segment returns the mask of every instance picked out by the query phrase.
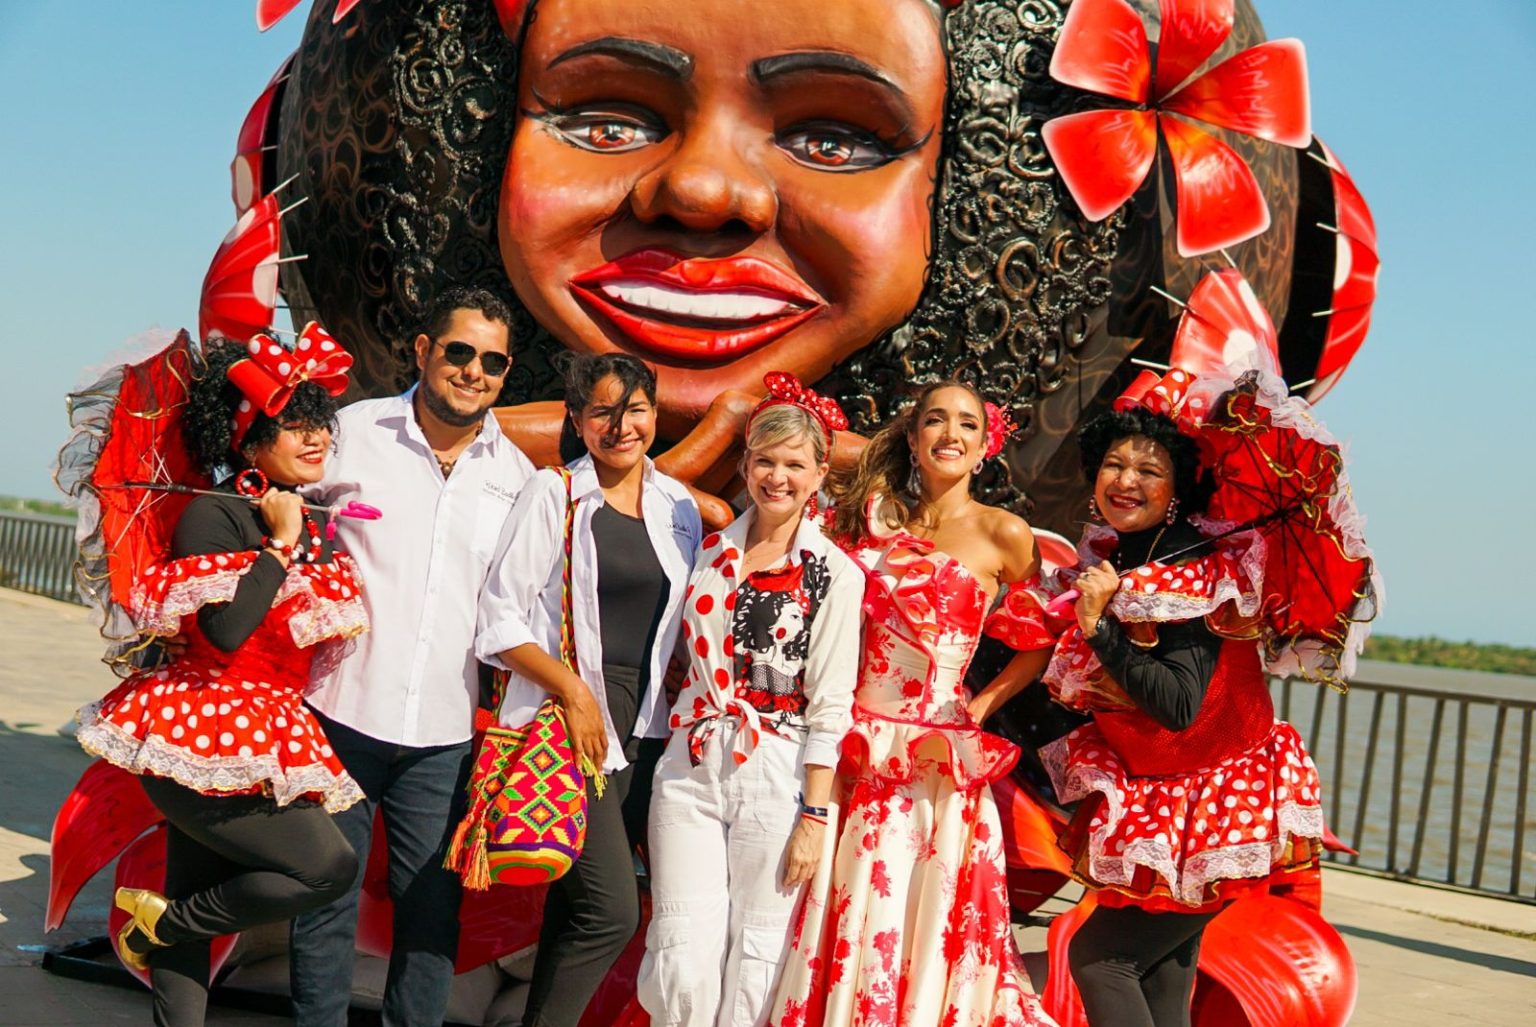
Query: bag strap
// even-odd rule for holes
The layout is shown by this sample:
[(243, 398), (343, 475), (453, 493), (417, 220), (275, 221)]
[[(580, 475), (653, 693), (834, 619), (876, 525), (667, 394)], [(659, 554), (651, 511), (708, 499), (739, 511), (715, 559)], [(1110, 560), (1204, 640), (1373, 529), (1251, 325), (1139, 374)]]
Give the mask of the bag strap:
[(572, 475), (568, 468), (562, 467), (556, 469), (563, 480), (567, 499), (564, 522), (560, 647), (560, 660), (570, 670), (576, 674), (576, 651), (573, 631), (572, 554), (574, 516), (576, 504), (572, 494)]

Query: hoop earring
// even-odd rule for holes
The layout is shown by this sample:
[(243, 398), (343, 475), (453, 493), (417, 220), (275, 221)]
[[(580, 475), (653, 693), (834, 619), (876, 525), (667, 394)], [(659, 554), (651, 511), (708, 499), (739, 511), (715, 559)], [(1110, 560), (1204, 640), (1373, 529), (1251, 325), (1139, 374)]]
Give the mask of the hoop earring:
[(1179, 499), (1175, 496), (1170, 501), (1165, 520), (1165, 525), (1171, 526), (1175, 523), (1179, 504)]
[(907, 478), (905, 491), (916, 501), (921, 499), (921, 477), (915, 453), (909, 454), (910, 464), (909, 474)]
[(973, 477), (981, 474), (984, 468), (985, 462), (985, 458), (975, 464), (971, 470), (970, 473)]
[(262, 496), (268, 491), (269, 483), (267, 476), (260, 470), (254, 467), (249, 467), (236, 474), (234, 481), (235, 490), (237, 494), (248, 498), (258, 498)]

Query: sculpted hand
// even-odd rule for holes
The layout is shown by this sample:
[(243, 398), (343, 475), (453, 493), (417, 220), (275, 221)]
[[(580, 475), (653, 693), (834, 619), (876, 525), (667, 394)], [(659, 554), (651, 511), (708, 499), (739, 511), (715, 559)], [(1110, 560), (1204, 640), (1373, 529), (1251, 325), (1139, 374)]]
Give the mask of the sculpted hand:
[(792, 889), (812, 879), (819, 864), (826, 825), (801, 817), (790, 837), (786, 850), (783, 882), (785, 889)]
[(273, 538), (291, 545), (297, 542), (302, 529), (304, 511), (303, 502), (298, 494), (270, 487), (258, 502), (258, 509), (268, 527), (268, 531)]

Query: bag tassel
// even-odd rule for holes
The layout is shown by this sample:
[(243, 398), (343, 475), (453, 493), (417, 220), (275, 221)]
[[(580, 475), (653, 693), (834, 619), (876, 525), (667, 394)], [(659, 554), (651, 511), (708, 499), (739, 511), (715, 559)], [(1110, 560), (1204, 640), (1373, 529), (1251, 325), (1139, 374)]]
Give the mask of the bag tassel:
[(606, 787), (606, 775), (597, 768), (587, 755), (583, 754), (579, 759), (578, 766), (583, 775), (591, 782), (595, 796), (599, 801), (603, 798)]
[(477, 803), (476, 808), (467, 814), (457, 827), (444, 862), (444, 867), (460, 874), (464, 887), (478, 891), (488, 890), (491, 883), (487, 845), (489, 832), (484, 821), (486, 811), (481, 803)]

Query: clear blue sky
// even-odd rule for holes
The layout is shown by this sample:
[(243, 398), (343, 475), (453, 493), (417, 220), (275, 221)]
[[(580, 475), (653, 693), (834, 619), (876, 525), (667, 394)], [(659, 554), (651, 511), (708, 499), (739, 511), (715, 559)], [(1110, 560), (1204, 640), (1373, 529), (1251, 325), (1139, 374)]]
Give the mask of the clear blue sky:
[[(1536, 285), (1536, 113), (1536, 4), (1528, 0), (1472, 0), (1450, 8), (1441, 0), (1257, 0), (1270, 36), (1299, 36), (1309, 49), (1315, 128), (1350, 167), (1376, 214), (1385, 264), (1375, 322), (1364, 350), (1318, 411), (1350, 448), (1355, 491), (1388, 583), (1388, 603), (1378, 627), (1392, 633), (1536, 645), (1536, 459), (1536, 353), (1528, 304)], [(308, 4), (265, 36), (254, 31), (253, 0), (76, 3), (0, 0), (0, 84), (9, 124), (0, 152), (0, 322), (11, 397), (0, 409), (0, 493), (51, 497), (50, 462), (66, 434), (63, 399), (85, 366), (99, 364), (133, 335), (151, 327), (194, 326), (199, 285), (214, 248), (233, 220), (227, 171), (236, 132), (248, 105), (297, 41)]]

